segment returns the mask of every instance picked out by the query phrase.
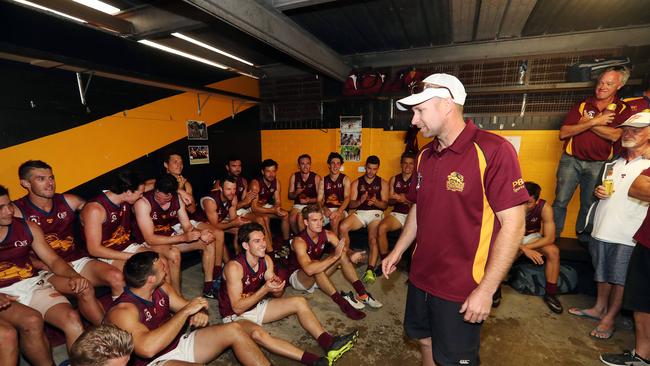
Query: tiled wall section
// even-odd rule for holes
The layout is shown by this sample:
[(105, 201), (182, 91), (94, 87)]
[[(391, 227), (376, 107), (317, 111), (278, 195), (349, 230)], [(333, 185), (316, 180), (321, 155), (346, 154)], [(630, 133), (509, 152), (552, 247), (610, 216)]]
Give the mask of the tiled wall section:
[[(339, 149), (340, 138), (338, 129), (320, 130), (262, 130), (262, 159), (272, 158), (280, 164), (278, 178), (282, 184), (283, 206), (288, 209), (291, 204), (286, 195), (290, 174), (297, 170), (297, 157), (304, 152), (312, 155), (312, 169), (322, 176), (327, 173), (326, 158), (330, 151), (335, 151)], [(542, 188), (542, 197), (551, 203), (554, 197), (556, 168), (562, 151), (562, 144), (558, 137), (558, 131), (536, 130), (524, 131), (495, 131), (502, 136), (521, 136), (521, 145), (519, 156), (524, 179), (537, 182)], [(345, 162), (345, 174), (355, 178), (361, 174), (358, 170), (369, 155), (378, 155), (382, 161), (378, 174), (388, 180), (393, 175), (399, 173), (399, 156), (403, 152), (405, 131), (385, 131), (381, 129), (364, 128), (362, 132), (362, 162)], [(578, 211), (578, 194), (575, 195), (568, 208), (567, 219), (563, 236), (574, 237), (575, 218)], [(420, 147), (428, 142), (420, 137)]]

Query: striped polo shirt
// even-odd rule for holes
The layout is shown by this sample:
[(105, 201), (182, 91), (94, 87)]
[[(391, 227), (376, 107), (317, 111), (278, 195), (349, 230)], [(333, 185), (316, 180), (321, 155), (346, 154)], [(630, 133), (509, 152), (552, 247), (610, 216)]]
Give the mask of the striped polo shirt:
[(413, 285), (433, 295), (449, 301), (463, 302), (483, 278), (491, 246), (501, 227), (495, 213), (522, 204), (528, 200), (515, 150), (509, 142), (500, 136), (479, 129), (469, 120), (466, 126), (451, 146), (438, 152), (439, 143), (437, 139), (423, 147), (418, 156), (416, 171), (407, 198), (417, 204), (417, 243), (413, 252), (411, 270), (409, 278)]

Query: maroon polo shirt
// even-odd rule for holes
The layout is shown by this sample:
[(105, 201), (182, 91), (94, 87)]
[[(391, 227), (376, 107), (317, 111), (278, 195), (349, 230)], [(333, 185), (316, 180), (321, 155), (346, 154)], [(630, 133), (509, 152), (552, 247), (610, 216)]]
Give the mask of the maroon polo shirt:
[[(564, 152), (581, 160), (592, 161), (604, 161), (610, 159), (614, 153), (612, 142), (599, 136), (590, 129), (589, 129), (564, 141)], [(587, 114), (594, 117), (603, 111), (596, 108), (596, 99), (593, 97), (589, 97), (582, 102), (573, 106), (565, 118), (563, 125), (576, 125), (583, 115)], [(616, 127), (625, 121), (630, 116), (628, 106), (616, 96), (612, 103), (617, 103), (616, 115), (613, 121), (609, 126)]]
[(646, 109), (650, 109), (650, 99), (646, 96), (642, 96), (640, 97), (634, 97), (623, 99), (624, 102), (628, 105), (629, 111), (630, 116), (635, 114), (641, 112)]
[[(642, 224), (634, 236), (633, 239), (637, 241), (637, 243), (642, 245), (650, 249), (650, 215), (646, 214), (646, 216)], [(650, 177), (650, 168), (643, 171), (641, 175), (645, 176)]]
[(439, 152), (435, 151), (439, 143), (437, 139), (423, 147), (418, 156), (416, 173), (407, 197), (417, 205), (417, 244), (414, 250), (409, 278), (413, 285), (433, 295), (449, 301), (463, 302), (482, 280), (491, 246), (497, 235), (500, 225), (495, 213), (521, 204), (529, 200), (513, 145), (501, 137), (479, 129), (470, 121), (452, 145)]

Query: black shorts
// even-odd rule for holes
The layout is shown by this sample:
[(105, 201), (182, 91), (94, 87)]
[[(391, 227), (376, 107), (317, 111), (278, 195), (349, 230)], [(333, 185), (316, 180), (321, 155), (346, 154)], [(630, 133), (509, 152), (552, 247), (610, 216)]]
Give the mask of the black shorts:
[(625, 284), (623, 300), (623, 307), (629, 310), (647, 313), (650, 313), (650, 293), (648, 290), (648, 283), (650, 283), (650, 249), (641, 244), (637, 244), (634, 249), (628, 265), (628, 270)]
[(411, 338), (418, 339), (431, 338), (433, 356), (436, 364), (444, 366), (449, 365), (479, 365), (479, 353), (481, 324), (474, 324), (463, 321), (463, 314), (459, 313), (462, 304), (442, 299), (431, 295), (421, 290), (409, 283), (404, 322), (404, 327), (407, 335)]

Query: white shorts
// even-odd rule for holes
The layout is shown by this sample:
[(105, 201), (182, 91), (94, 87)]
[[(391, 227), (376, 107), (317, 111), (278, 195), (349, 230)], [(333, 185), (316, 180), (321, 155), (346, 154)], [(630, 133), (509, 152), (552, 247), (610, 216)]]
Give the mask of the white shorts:
[(274, 208), (274, 205), (267, 203), (268, 204), (264, 204), (263, 207), (264, 208)]
[(402, 226), (403, 228), (407, 217), (407, 214), (400, 213), (394, 212), (389, 213), (396, 218)]
[(363, 225), (363, 227), (367, 227), (371, 222), (378, 220), (382, 220), (383, 218), (383, 211), (379, 210), (359, 210), (354, 213)]
[[(175, 235), (182, 235), (184, 232), (180, 223), (178, 223), (172, 226), (172, 230), (174, 231)], [(201, 223), (194, 220), (190, 220), (190, 222), (193, 228), (195, 228)]]
[(174, 349), (170, 351), (165, 354), (160, 356), (152, 361), (147, 365), (151, 366), (160, 366), (164, 365), (168, 361), (182, 361), (184, 362), (195, 363), (194, 350), (195, 337), (197, 331), (195, 330), (186, 335), (181, 336), (177, 345)]
[(45, 278), (50, 273), (43, 271), (33, 277), (22, 280), (0, 289), (0, 293), (18, 297), (18, 302), (23, 305), (31, 307), (39, 312), (44, 316), (49, 309), (55, 305), (62, 303), (69, 303), (66, 297), (59, 293), (54, 288)]
[(299, 211), (301, 211), (308, 205), (304, 204), (294, 204), (293, 207), (293, 209), (295, 209)]
[[(72, 262), (68, 262), (68, 263), (76, 272), (80, 274), (85, 266), (90, 262), (94, 260), (94, 258), (86, 257), (82, 257)], [(45, 279), (50, 279), (48, 278), (54, 275), (54, 273), (43, 270), (38, 273), (46, 272), (45, 273)]]
[(240, 320), (248, 320), (257, 324), (262, 325), (269, 299), (262, 299), (256, 306), (256, 307), (240, 315), (235, 314), (222, 318), (222, 322), (225, 324)]
[(525, 236), (524, 237), (522, 240), (522, 245), (525, 245), (530, 243), (542, 237), (541, 233), (537, 232), (536, 233), (532, 233)]
[(87, 257), (83, 257), (81, 258), (69, 263), (72, 267), (77, 273), (81, 273), (85, 266), (90, 262), (94, 260), (93, 258)]
[[(141, 244), (137, 243), (132, 243), (121, 252), (126, 253), (135, 253), (142, 248), (148, 248), (148, 246), (144, 243)], [(114, 259), (100, 258), (96, 258), (99, 260), (106, 263), (111, 264), (113, 263)]]
[[(330, 221), (329, 217), (323, 216), (324, 222), (323, 224), (324, 226), (329, 224), (330, 222)], [(340, 209), (338, 208), (329, 208), (325, 207), (324, 210), (329, 210), (332, 212), (338, 211)], [(346, 218), (348, 215), (347, 211), (344, 210), (342, 214), (342, 218)]]
[(300, 270), (296, 270), (290, 275), (289, 279), (289, 283), (295, 290), (304, 291), (311, 294), (315, 291), (318, 287), (316, 282), (314, 282), (312, 286), (308, 289), (298, 280), (298, 276), (297, 275), (299, 271)]
[(236, 213), (238, 216), (242, 216), (247, 215), (251, 213), (252, 213), (252, 209), (249, 207), (247, 208), (243, 208), (237, 209)]

